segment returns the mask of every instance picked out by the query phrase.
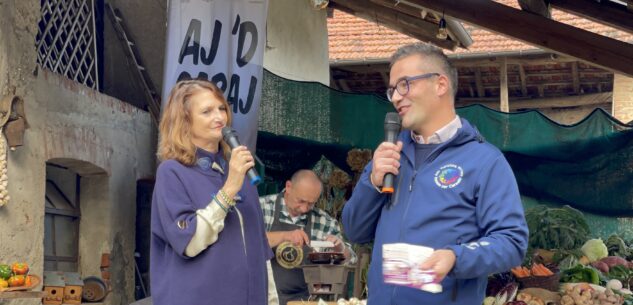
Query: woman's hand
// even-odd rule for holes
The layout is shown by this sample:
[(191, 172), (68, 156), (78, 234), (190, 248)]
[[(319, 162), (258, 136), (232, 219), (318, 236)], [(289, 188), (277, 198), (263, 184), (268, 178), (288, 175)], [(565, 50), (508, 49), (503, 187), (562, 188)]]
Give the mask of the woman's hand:
[(240, 190), (243, 184), (246, 172), (255, 165), (253, 156), (247, 148), (246, 146), (238, 146), (232, 150), (229, 165), (229, 170), (227, 179), (222, 189), (232, 199)]

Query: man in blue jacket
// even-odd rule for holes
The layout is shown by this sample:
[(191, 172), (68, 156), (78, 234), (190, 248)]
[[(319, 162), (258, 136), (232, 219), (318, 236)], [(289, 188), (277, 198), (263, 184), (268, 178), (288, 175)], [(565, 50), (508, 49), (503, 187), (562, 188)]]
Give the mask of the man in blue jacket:
[[(485, 140), (470, 123), (455, 114), (454, 100), (457, 89), (457, 73), (441, 50), (428, 44), (414, 44), (402, 47), (391, 57), (390, 85), (386, 94), (401, 117), (403, 129), (396, 144), (384, 142), (378, 146), (370, 163), (366, 168), (343, 212), (344, 231), (351, 241), (361, 243), (375, 241), (369, 273), (368, 305), (442, 304), (482, 304), (489, 274), (506, 271), (521, 264), (527, 248), (528, 231), (515, 178), (509, 165), (500, 151)], [(443, 288), (442, 293), (430, 293), (418, 289), (384, 283), (382, 271), (382, 249), (384, 244), (403, 243), (431, 247), (436, 251), (421, 265), (421, 269), (432, 269)], [(395, 191), (392, 195), (380, 192), (386, 172), (395, 174)]]

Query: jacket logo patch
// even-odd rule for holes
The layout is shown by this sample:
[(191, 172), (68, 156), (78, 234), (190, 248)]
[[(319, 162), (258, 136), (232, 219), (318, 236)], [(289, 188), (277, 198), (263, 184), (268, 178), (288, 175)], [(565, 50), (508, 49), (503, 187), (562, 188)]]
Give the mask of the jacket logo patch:
[(434, 180), (437, 186), (443, 189), (453, 188), (461, 183), (463, 175), (463, 169), (459, 166), (452, 164), (448, 164), (443, 166), (437, 171), (436, 171)]

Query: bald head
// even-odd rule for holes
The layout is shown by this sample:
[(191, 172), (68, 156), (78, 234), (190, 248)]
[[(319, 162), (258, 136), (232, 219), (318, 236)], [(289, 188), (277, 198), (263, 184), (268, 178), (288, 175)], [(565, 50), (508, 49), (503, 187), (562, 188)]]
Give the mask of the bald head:
[(317, 184), (321, 185), (322, 183), (319, 177), (311, 170), (304, 169), (298, 171), (293, 174), (290, 180), (293, 184), (298, 184), (296, 183), (304, 182), (313, 184)]
[(290, 180), (286, 182), (286, 187), (284, 197), (286, 207), (291, 216), (295, 217), (307, 213), (313, 208), (321, 194), (322, 190), (322, 183), (318, 176), (311, 170), (299, 170), (292, 176)]

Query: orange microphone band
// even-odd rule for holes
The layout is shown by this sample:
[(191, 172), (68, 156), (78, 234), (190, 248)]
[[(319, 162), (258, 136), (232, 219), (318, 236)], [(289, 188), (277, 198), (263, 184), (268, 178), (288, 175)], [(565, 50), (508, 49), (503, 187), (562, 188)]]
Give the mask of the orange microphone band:
[(382, 187), (381, 191), (383, 192), (381, 193), (392, 193), (394, 192), (394, 188), (392, 187)]

